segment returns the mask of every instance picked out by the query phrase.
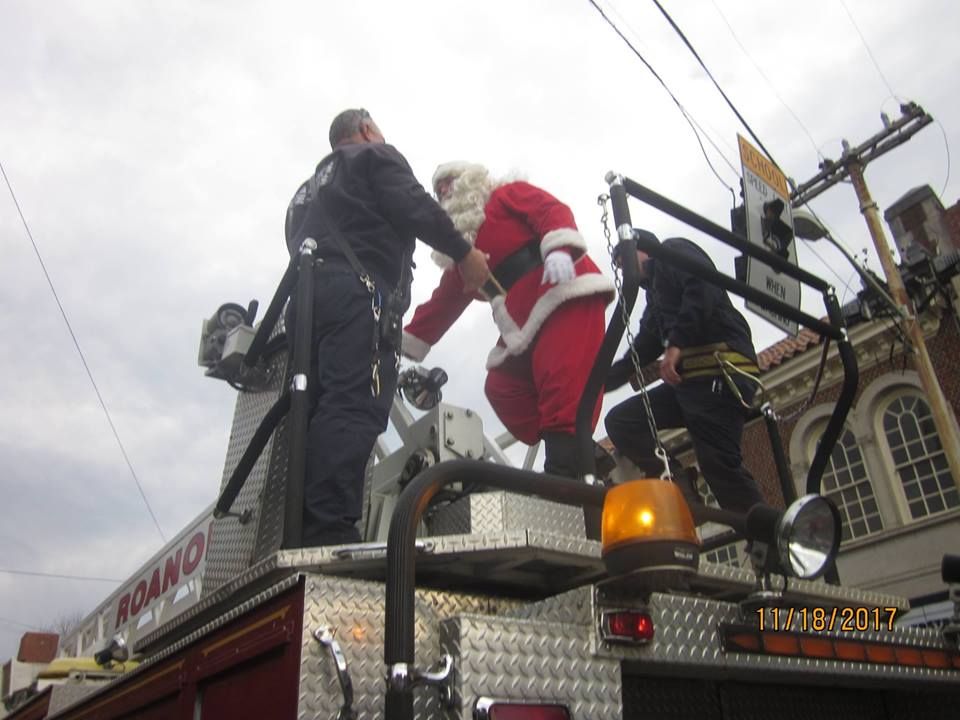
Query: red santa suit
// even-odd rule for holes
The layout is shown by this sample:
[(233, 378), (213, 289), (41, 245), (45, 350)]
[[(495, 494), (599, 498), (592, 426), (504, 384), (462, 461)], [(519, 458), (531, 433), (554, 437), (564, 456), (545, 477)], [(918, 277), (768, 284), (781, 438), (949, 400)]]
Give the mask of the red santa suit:
[[(573, 436), (577, 406), (605, 331), (604, 309), (614, 296), (614, 287), (586, 254), (586, 244), (575, 223), (571, 210), (550, 194), (526, 182), (511, 182), (497, 186), (488, 181), (486, 189), (471, 194), (476, 209), (473, 227), (451, 208), (464, 206), (464, 201), (442, 203), (466, 238), (489, 255), (489, 265), (495, 276), (500, 263), (532, 242), (538, 245), (541, 259), (556, 251), (570, 253), (575, 273), (567, 282), (544, 283), (544, 265), (534, 263), (506, 292), (489, 300), (493, 316), (501, 336), (488, 355), (485, 391), (493, 409), (509, 431), (524, 443), (533, 444), (548, 432)], [(434, 254), (434, 259), (447, 268), (431, 298), (417, 308), (411, 322), (404, 328), (403, 353), (419, 362), (475, 299), (487, 299), (480, 295), (464, 295), (461, 277), (447, 257)], [(457, 201), (460, 169), (480, 167), (453, 163), (440, 167), (434, 177), (435, 189), (439, 180), (455, 175), (451, 199)], [(593, 420), (595, 426), (602, 398), (598, 398)]]

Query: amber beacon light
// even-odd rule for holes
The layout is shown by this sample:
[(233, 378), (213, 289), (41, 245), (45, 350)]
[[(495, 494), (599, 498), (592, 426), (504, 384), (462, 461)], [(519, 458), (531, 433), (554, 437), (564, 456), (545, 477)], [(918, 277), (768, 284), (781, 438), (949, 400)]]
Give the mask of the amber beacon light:
[(607, 491), (603, 509), (602, 526), (602, 556), (609, 573), (618, 575), (638, 570), (665, 569), (696, 569), (698, 560), (699, 542), (691, 513), (678, 486), (670, 481), (654, 479), (640, 479), (614, 486)]

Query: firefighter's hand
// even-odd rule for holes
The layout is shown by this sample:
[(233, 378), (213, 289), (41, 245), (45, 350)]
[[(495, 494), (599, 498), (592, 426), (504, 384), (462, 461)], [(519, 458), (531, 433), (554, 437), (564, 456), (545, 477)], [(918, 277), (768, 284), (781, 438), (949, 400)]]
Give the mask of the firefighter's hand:
[(557, 250), (548, 253), (544, 260), (544, 271), (541, 284), (559, 284), (567, 282), (573, 279), (576, 275), (573, 261), (569, 253), (562, 250)]
[(473, 294), (486, 282), (490, 275), (490, 270), (487, 263), (488, 255), (473, 247), (470, 252), (458, 263), (458, 267), (463, 283), (465, 294)]
[(681, 352), (680, 348), (673, 346), (668, 346), (665, 351), (662, 359), (660, 363), (660, 376), (667, 384), (676, 385), (680, 383), (682, 379), (677, 370), (677, 365), (680, 359)]

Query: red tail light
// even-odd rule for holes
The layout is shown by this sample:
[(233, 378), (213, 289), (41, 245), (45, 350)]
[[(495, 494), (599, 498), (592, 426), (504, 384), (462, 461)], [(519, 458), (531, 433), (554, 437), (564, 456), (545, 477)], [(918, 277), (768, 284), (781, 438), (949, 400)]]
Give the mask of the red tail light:
[(649, 614), (637, 611), (612, 611), (601, 613), (601, 633), (604, 640), (612, 642), (621, 642), (644, 643), (649, 642), (654, 636), (654, 624)]
[(480, 698), (475, 707), (473, 716), (475, 720), (572, 720), (569, 710), (564, 705), (554, 704), (527, 703), (508, 701), (499, 701), (488, 698)]

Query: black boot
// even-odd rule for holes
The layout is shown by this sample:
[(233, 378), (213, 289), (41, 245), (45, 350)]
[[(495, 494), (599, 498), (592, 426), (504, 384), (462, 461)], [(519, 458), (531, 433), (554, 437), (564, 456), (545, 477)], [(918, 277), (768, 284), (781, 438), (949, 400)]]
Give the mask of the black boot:
[[(575, 436), (563, 433), (551, 432), (544, 432), (543, 437), (545, 452), (544, 472), (548, 474), (560, 475), (577, 479), (581, 479), (578, 460), (578, 443)], [(602, 508), (584, 507), (584, 514), (586, 537), (591, 540), (601, 541), (601, 526)]]
[(688, 467), (677, 470), (673, 470), (673, 479), (680, 489), (684, 496), (689, 506), (704, 505), (704, 501), (699, 493), (696, 483), (699, 473), (697, 467)]
[(600, 444), (594, 443), (594, 458), (596, 477), (608, 482), (610, 473), (617, 467), (617, 461), (613, 454)]
[(545, 450), (544, 473), (558, 475), (574, 478), (579, 478), (580, 474), (578, 470), (577, 453), (577, 441), (574, 435), (556, 432), (544, 432), (543, 437)]

